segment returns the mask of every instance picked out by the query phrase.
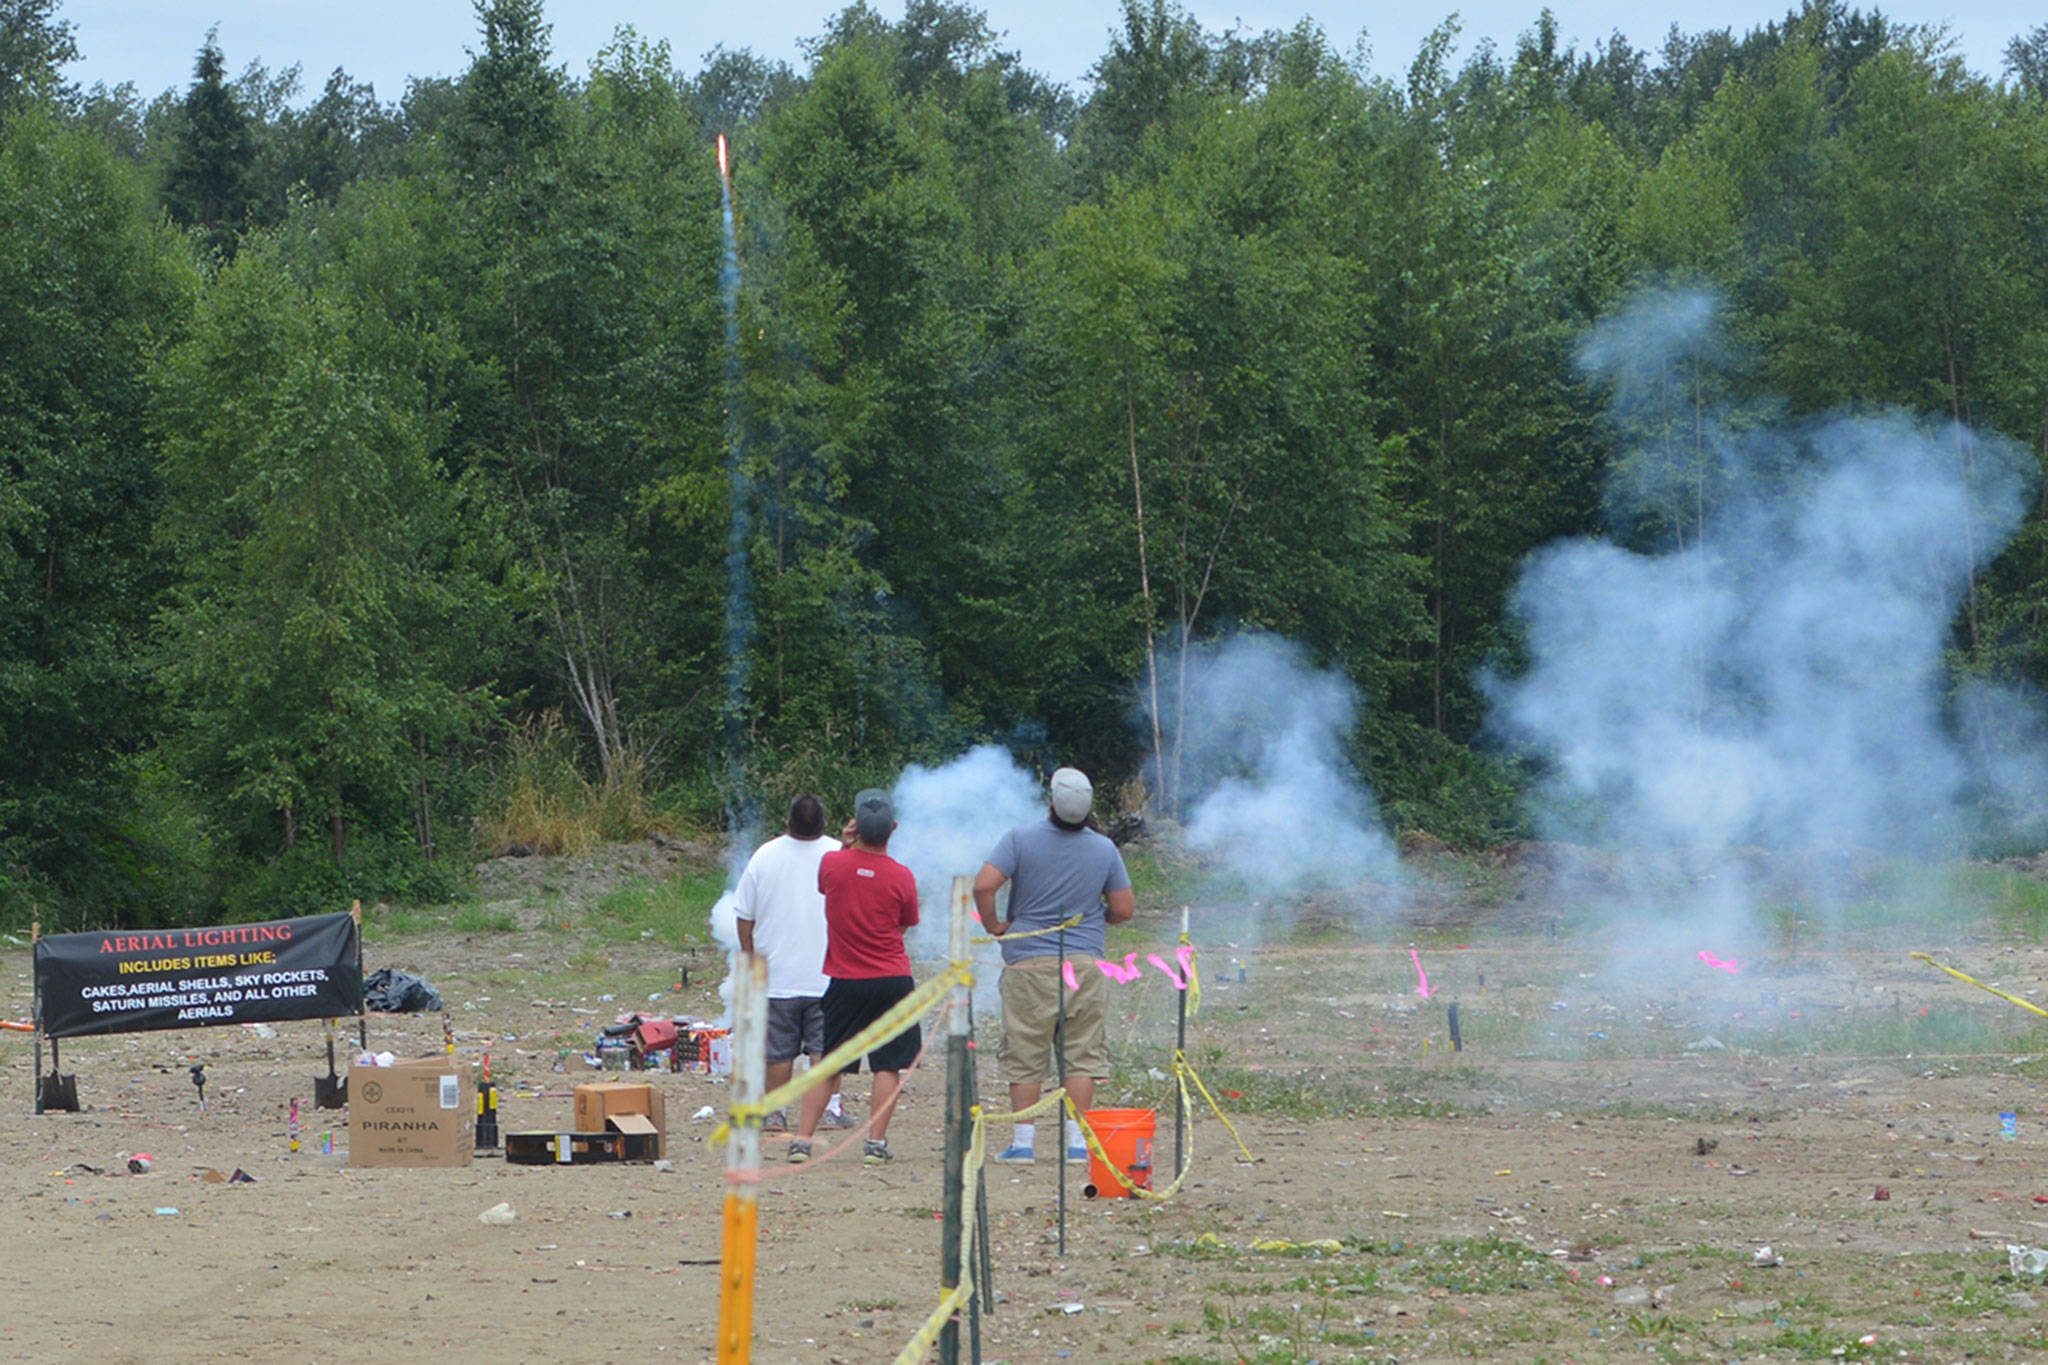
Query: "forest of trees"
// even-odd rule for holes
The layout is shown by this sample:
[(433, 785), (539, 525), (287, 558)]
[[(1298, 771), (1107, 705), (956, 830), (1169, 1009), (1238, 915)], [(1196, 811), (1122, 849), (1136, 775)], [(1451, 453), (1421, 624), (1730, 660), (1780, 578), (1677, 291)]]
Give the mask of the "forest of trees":
[[(1818, 0), (1766, 28), (1568, 49), (1546, 11), (1510, 52), (1458, 50), (1450, 22), (1389, 82), (1316, 31), (1210, 33), (1166, 0), (1131, 0), (1082, 92), (1028, 71), (966, 4), (912, 0), (898, 23), (856, 3), (809, 45), (803, 70), (720, 49), (694, 70), (626, 31), (580, 76), (554, 63), (540, 0), (480, 0), (473, 62), (459, 79), (413, 81), (396, 101), (349, 78), (234, 64), (208, 34), (183, 91), (67, 86), (74, 39), (54, 0), (0, 0), (0, 920), (149, 924), (453, 890), (457, 870), (517, 828), (512, 809), (580, 799), (626, 834), (810, 787), (837, 793), (993, 738), (1033, 765), (1078, 761), (1113, 791), (1145, 758), (1133, 711), (1150, 649), (1252, 626), (1290, 637), (1355, 681), (1366, 704), (1352, 755), (1395, 823), (1470, 845), (1517, 834), (1524, 765), (1488, 740), (1476, 674), (1515, 657), (1504, 601), (1528, 552), (1560, 537), (1606, 532), (1639, 549), (1686, 544), (1713, 490), (1614, 519), (1601, 491), (1623, 449), (1683, 454), (1689, 414), (1723, 394), (1770, 395), (1795, 414), (1894, 406), (2000, 432), (2048, 457), (2048, 25), (2013, 39), (2003, 73), (1970, 72), (1941, 36)], [(1715, 294), (1731, 355), (1712, 375), (1670, 374), (1665, 436), (1618, 432), (1574, 357), (1591, 323), (1647, 287)], [(1953, 677), (2048, 681), (2048, 514), (2041, 507), (1973, 592), (1949, 653)], [(732, 139), (740, 275), (733, 356), (722, 301), (718, 133)]]

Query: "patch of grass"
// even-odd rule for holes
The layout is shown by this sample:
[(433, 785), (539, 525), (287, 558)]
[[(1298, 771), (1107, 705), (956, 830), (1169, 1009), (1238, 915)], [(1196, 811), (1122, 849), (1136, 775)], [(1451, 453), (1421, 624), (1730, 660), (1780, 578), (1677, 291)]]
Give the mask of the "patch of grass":
[(1459, 1294), (1522, 1292), (1562, 1278), (1553, 1259), (1520, 1243), (1491, 1235), (1473, 1238), (1445, 1240), (1430, 1244), (1378, 1242), (1362, 1238), (1346, 1238), (1346, 1244), (1362, 1253), (1398, 1261), (1399, 1278)]
[(1257, 1072), (1222, 1066), (1200, 1068), (1201, 1076), (1221, 1107), (1229, 1114), (1248, 1114), (1304, 1120), (1332, 1117), (1390, 1116), (1444, 1118), (1485, 1112), (1482, 1105), (1458, 1104), (1438, 1098), (1435, 1092), (1445, 1085), (1464, 1085), (1479, 1073), (1462, 1069), (1374, 1071), (1370, 1073), (1325, 1071)]
[(511, 912), (502, 910), (489, 910), (481, 906), (472, 905), (459, 908), (448, 923), (450, 928), (459, 933), (504, 933), (517, 931), (518, 926), (516, 918)]
[(900, 1300), (886, 1299), (856, 1299), (845, 1301), (843, 1305), (848, 1310), (862, 1312), (889, 1311), (902, 1307)]
[(671, 947), (710, 943), (709, 911), (724, 888), (724, 872), (709, 870), (684, 873), (674, 878), (634, 880), (607, 893), (590, 909), (589, 920), (607, 939), (614, 942), (651, 941)]
[(1858, 1339), (1824, 1327), (1808, 1327), (1788, 1326), (1780, 1330), (1768, 1343), (1771, 1347), (1792, 1352), (1801, 1358), (1831, 1360), (1848, 1359), (1871, 1359), (1877, 1348), (1862, 1344)]
[[(1124, 849), (1125, 866), (1131, 879), (1134, 898), (1141, 912), (1152, 911), (1177, 912), (1180, 907), (1197, 899), (1197, 893), (1208, 889), (1207, 880), (1200, 871), (1187, 862), (1162, 855), (1157, 848), (1148, 843)], [(1176, 912), (1174, 919), (1176, 930), (1178, 921)]]
[(1766, 1028), (1729, 1030), (1724, 1039), (1730, 1046), (1761, 1056), (1886, 1056), (1968, 1054), (2026, 1050), (2029, 1027), (2018, 1014), (2009, 1018), (1978, 1007), (1959, 1005), (1931, 1005), (1922, 1013), (1868, 1013), (1843, 1017), (1832, 1013), (1821, 1018), (1783, 1021)]
[(434, 926), (428, 911), (415, 907), (383, 905), (365, 913), (363, 920), (363, 937), (371, 942), (414, 936), (427, 932)]

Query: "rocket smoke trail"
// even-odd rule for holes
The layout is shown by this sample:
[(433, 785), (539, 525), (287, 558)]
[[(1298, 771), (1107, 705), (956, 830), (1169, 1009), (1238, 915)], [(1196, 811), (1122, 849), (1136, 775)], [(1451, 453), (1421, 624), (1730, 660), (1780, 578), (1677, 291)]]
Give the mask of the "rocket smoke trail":
[(744, 461), (744, 427), (738, 308), (740, 283), (734, 201), (725, 135), (717, 138), (723, 237), (720, 286), (726, 329), (724, 409), (729, 510), (725, 636), (725, 699), (723, 720), (727, 789), (727, 824), (737, 849), (750, 842), (740, 837), (752, 823), (752, 803), (745, 791), (744, 736), (755, 626), (748, 557), (751, 528), (751, 489)]

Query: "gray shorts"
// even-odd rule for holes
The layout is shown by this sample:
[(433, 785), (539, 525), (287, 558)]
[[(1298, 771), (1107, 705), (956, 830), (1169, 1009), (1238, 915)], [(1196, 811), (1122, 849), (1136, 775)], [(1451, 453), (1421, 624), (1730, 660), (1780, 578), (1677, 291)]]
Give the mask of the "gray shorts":
[(766, 1060), (770, 1062), (793, 1062), (799, 1054), (816, 1059), (824, 1054), (824, 1019), (820, 997), (770, 998), (766, 1034)]

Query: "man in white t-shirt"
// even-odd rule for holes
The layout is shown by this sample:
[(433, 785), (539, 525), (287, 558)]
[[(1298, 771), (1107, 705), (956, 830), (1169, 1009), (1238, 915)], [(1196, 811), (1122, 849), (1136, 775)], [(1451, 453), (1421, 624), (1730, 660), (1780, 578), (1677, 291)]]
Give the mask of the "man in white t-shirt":
[[(823, 1055), (824, 1022), (821, 1001), (828, 982), (823, 970), (827, 936), (823, 897), (818, 884), (820, 860), (840, 844), (824, 837), (825, 813), (821, 798), (807, 792), (791, 801), (785, 834), (767, 842), (752, 855), (735, 888), (734, 903), (737, 931), (742, 952), (761, 954), (768, 962), (767, 1089), (772, 1090), (789, 1081), (799, 1053), (816, 1063)], [(808, 1143), (792, 1144), (792, 1160), (808, 1158)], [(772, 1118), (769, 1127), (786, 1127), (786, 1116), (779, 1125)]]

